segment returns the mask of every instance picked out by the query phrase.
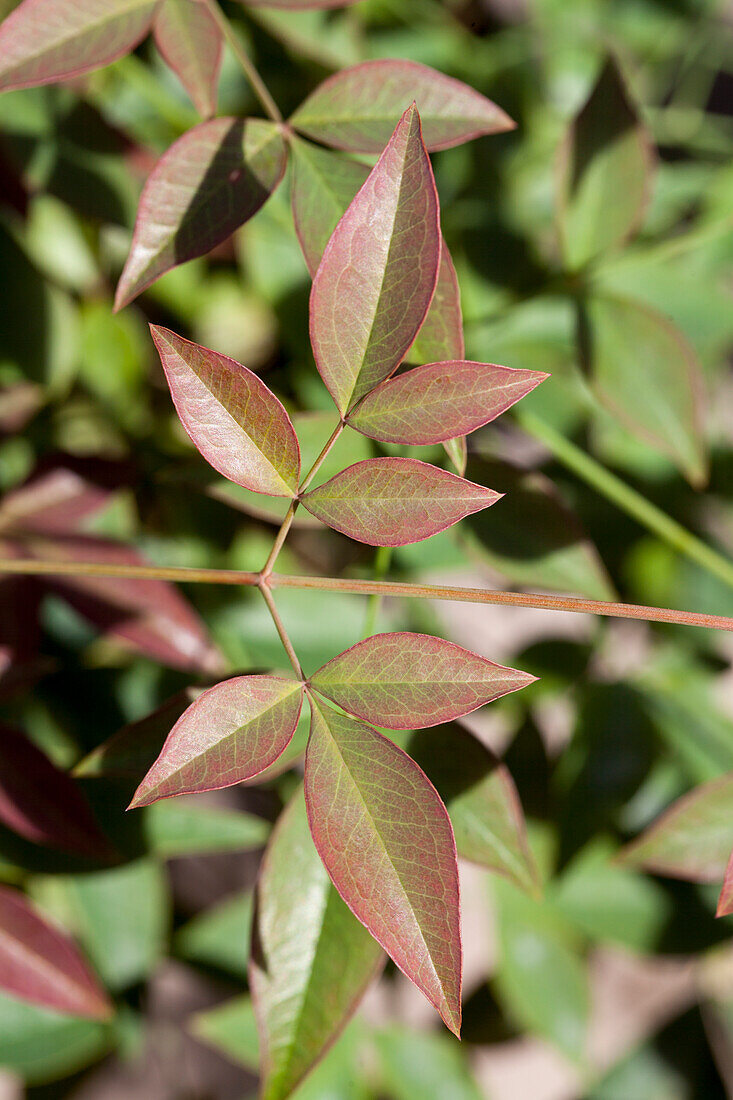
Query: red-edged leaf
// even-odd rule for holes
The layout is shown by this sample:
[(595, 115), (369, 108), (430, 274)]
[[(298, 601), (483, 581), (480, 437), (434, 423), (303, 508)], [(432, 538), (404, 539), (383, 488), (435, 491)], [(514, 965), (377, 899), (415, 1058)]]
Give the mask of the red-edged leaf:
[(717, 917), (727, 916), (733, 914), (733, 852), (732, 852), (726, 869), (725, 876), (716, 912)]
[(458, 880), (455, 841), (447, 812), (436, 791), (419, 767), (396, 745), (367, 725), (338, 713), (320, 703), (313, 707), (311, 738), (306, 756), (305, 785), (309, 822), (317, 850), (342, 898), (397, 964), (435, 1006), (452, 1032), (459, 1035), (461, 1011), (461, 951)]
[(323, 1056), (348, 1021), (383, 960), (382, 950), (344, 903), (330, 881), (311, 839), (302, 790), (297, 792), (277, 822), (263, 860), (258, 885), (250, 980), (263, 1051), (263, 1100), (284, 1100)]
[[(157, 580), (129, 580), (100, 576), (67, 575), (46, 579), (45, 584), (106, 633), (112, 634), (151, 658), (174, 667), (221, 673), (222, 659), (197, 615), (173, 585)], [(35, 539), (22, 545), (29, 555), (46, 560), (85, 562), (118, 565), (148, 565), (148, 561), (132, 547), (97, 538), (68, 537), (63, 539)]]
[(468, 434), (496, 418), (527, 394), (548, 376), (531, 370), (518, 370), (490, 364), (462, 361), (432, 363), (417, 367), (383, 383), (368, 394), (348, 418), (350, 424), (364, 434), (379, 440), (416, 445), (439, 443), (456, 436)]
[(133, 49), (148, 32), (157, 0), (25, 0), (0, 24), (0, 90), (8, 90), (48, 83), (77, 75), (112, 61)]
[(297, 492), (300, 469), (299, 446), (293, 426), (282, 404), (255, 374), (230, 358), (186, 340), (167, 329), (151, 325), (151, 331), (163, 365), (177, 412), (188, 434), (201, 453), (216, 470), (234, 482), (251, 490), (273, 496), (294, 497)]
[(341, 413), (396, 369), (415, 337), (427, 313), (436, 285), (440, 252), (440, 233), (437, 195), (430, 162), (422, 140), (419, 114), (414, 106), (406, 110), (382, 156), (339, 223), (327, 247), (313, 283), (310, 307), (311, 342), (319, 371)]
[(302, 685), (294, 681), (266, 675), (235, 677), (203, 692), (184, 713), (170, 732), (159, 757), (138, 788), (131, 805), (136, 808), (170, 796), (222, 788), (242, 782), (260, 773), (277, 759), (287, 746), (295, 731), (302, 706)]
[(131, 250), (117, 289), (114, 308), (121, 309), (165, 272), (179, 264), (204, 254), (226, 239), (259, 209), (279, 183), (285, 170), (287, 151), (280, 129), (266, 120), (223, 117), (205, 122), (184, 134), (161, 158), (149, 177), (141, 196)]
[(20, 732), (5, 726), (0, 726), (0, 821), (19, 835), (34, 843), (96, 859), (109, 859), (111, 854), (110, 844), (102, 834), (77, 786), (71, 778), (53, 764), (48, 757)]
[(464, 517), (490, 506), (500, 499), (501, 494), (415, 459), (386, 457), (366, 460), (351, 466), (304, 496), (302, 503), (316, 517), (336, 530), (358, 541), (377, 546), (400, 546), (420, 541), (449, 527)]
[(465, 84), (424, 65), (404, 60), (373, 60), (339, 72), (321, 84), (294, 113), (290, 121), (296, 129), (326, 144), (349, 151), (376, 153), (381, 151), (406, 104), (415, 100), (423, 120), (425, 141), (429, 150), (444, 149), (484, 135), (514, 129), (513, 121), (495, 104)]
[(345, 710), (380, 726), (395, 729), (413, 729), (440, 724), (470, 713), (486, 703), (526, 686), (537, 679), (532, 675), (496, 664), (453, 643), (438, 637), (407, 632), (378, 634), (361, 641), (326, 664), (310, 680), (312, 687)]
[(459, 285), (453, 261), (445, 242), (443, 240), (437, 286), (427, 316), (407, 356), (410, 361), (425, 363), (450, 360), (463, 360), (465, 356), (465, 347)]
[(155, 15), (153, 28), (156, 44), (165, 60), (178, 76), (200, 115), (206, 118), (216, 113), (217, 89), (223, 50), (223, 39), (214, 18), (201, 0), (164, 0)]
[(518, 792), (509, 772), (476, 737), (455, 722), (412, 734), (406, 746), (409, 755), (423, 768), (447, 807), (454, 831), (459, 856), (503, 875), (527, 892), (537, 894), (539, 887), (538, 872), (528, 844), (526, 825)]
[(20, 999), (67, 1014), (94, 1019), (106, 1020), (112, 1016), (112, 1008), (104, 992), (85, 964), (73, 943), (61, 932), (40, 916), (21, 893), (0, 885), (0, 987)]
[(724, 876), (733, 844), (733, 772), (699, 786), (678, 800), (636, 840), (626, 847), (616, 859), (626, 865), (644, 868), (658, 874), (700, 882), (717, 882)]

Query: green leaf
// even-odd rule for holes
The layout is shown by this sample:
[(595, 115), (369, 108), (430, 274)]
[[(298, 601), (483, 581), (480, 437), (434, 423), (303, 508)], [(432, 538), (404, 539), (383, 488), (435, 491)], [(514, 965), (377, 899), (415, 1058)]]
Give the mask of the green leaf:
[(395, 744), (370, 727), (320, 704), (314, 706), (311, 737), (306, 757), (305, 786), (309, 820), (317, 850), (341, 896), (397, 964), (441, 1014), (450, 1031), (459, 1034), (461, 1007), (461, 950), (455, 841), (446, 808), (420, 768)]
[(247, 981), (250, 956), (250, 946), (253, 915), (253, 894), (249, 891), (230, 896), (191, 919), (176, 932), (173, 941), (174, 952), (195, 963), (227, 972), (243, 981)]
[(560, 229), (565, 260), (571, 270), (579, 269), (597, 256), (623, 243), (640, 225), (650, 196), (654, 165), (653, 149), (648, 135), (630, 98), (617, 64), (608, 60), (587, 102), (572, 123), (560, 149), (558, 167), (558, 201)]
[(380, 1092), (385, 1090), (392, 1100), (415, 1100), (416, 1097), (447, 1100), (482, 1100), (483, 1094), (472, 1076), (467, 1060), (455, 1040), (444, 1034), (419, 1033), (402, 1028), (392, 1027), (376, 1034), (373, 1041), (378, 1055), (381, 1084)]
[(348, 909), (332, 885), (314, 847), (309, 831), (304, 797), (300, 790), (289, 803), (276, 827), (263, 864), (257, 890), (257, 906), (250, 980), (263, 1046), (263, 1100), (285, 1100), (342, 1030), (374, 976), (382, 956), (380, 948)]
[(109, 1026), (86, 1020), (76, 1019), (34, 1006), (0, 994), (0, 1066), (12, 1073), (17, 1073), (28, 1086), (44, 1084), (63, 1078), (101, 1059), (113, 1043), (113, 1034)]
[(451, 819), (459, 856), (507, 877), (522, 889), (536, 894), (539, 887), (538, 872), (527, 843), (526, 826), (519, 796), (508, 769), (495, 758), (478, 739), (458, 724), (450, 724), (434, 729), (413, 733), (406, 745), (407, 752), (423, 769), (445, 803)]
[(636, 436), (670, 458), (694, 485), (703, 484), (707, 475), (707, 458), (704, 447), (701, 419), (702, 374), (695, 352), (680, 331), (661, 314), (635, 302), (593, 294), (584, 304), (585, 355), (595, 391), (601, 402)]
[(246, 851), (263, 847), (271, 829), (266, 821), (244, 812), (209, 808), (201, 805), (194, 797), (163, 801), (150, 806), (145, 813), (143, 828), (147, 841), (155, 853), (164, 858), (200, 853), (211, 853), (229, 851)]

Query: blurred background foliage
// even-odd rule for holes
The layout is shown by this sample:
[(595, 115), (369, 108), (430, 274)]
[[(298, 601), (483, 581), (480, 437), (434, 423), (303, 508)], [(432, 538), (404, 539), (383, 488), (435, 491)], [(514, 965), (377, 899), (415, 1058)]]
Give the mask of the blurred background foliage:
[[(499, 103), (518, 123), (516, 131), (434, 155), (444, 228), (461, 284), (468, 357), (553, 373), (517, 410), (471, 439), (468, 476), (508, 493), (500, 507), (392, 556), (391, 576), (541, 589), (733, 614), (732, 586), (620, 510), (599, 489), (597, 471), (606, 468), (725, 555), (733, 550), (733, 399), (729, 359), (733, 338), (733, 8), (727, 0), (363, 0), (347, 10), (289, 12), (225, 5), (283, 112), (291, 112), (328, 73), (366, 58), (405, 57), (458, 77)], [(714, 921), (717, 887), (650, 876), (611, 858), (689, 788), (733, 770), (733, 690), (730, 637), (691, 629), (600, 621), (551, 613), (405, 602), (379, 608), (377, 627), (437, 632), (542, 678), (532, 688), (492, 705), (470, 728), (505, 761), (517, 785), (545, 890), (535, 899), (503, 879), (465, 866), (467, 1024), (462, 1046), (443, 1033), (392, 969), (298, 1095), (303, 1100), (509, 1100), (712, 1100), (733, 1095), (732, 918)], [(112, 292), (127, 253), (140, 187), (158, 156), (199, 118), (149, 41), (134, 54), (77, 82), (0, 95), (0, 531), (20, 532), (34, 553), (83, 557), (84, 539), (102, 537), (108, 554), (172, 565), (259, 569), (269, 548), (278, 511), (213, 475), (180, 429), (146, 328), (150, 318), (260, 371), (293, 415), (304, 451), (317, 447), (335, 422), (331, 402), (315, 371), (307, 338), (308, 273), (294, 233), (287, 181), (254, 219), (211, 256), (171, 271), (120, 314), (112, 314)], [(192, 585), (179, 599), (168, 589), (19, 582), (0, 577), (0, 716), (62, 770), (75, 769), (84, 792), (125, 861), (110, 871), (0, 828), (0, 881), (19, 885), (75, 934), (120, 1009), (110, 1026), (72, 1019), (0, 996), (0, 1097), (243, 1098), (256, 1093), (257, 1040), (246, 985), (252, 886), (268, 829), (298, 781), (294, 770), (216, 796), (177, 800), (125, 818), (122, 811), (148, 762), (118, 749), (89, 755), (112, 735), (176, 697), (145, 729), (158, 746), (190, 689), (220, 671), (281, 668), (281, 646), (258, 593)], [(638, 186), (633, 149), (614, 166), (598, 149), (609, 190), (580, 212), (564, 245), (557, 221), (569, 127), (612, 57), (626, 80), (630, 107), (617, 124), (625, 137), (646, 133), (658, 152), (643, 222), (625, 246), (613, 238), (614, 202)], [(283, 590), (277, 601), (307, 674), (364, 633), (367, 602), (354, 596)], [(372, 577), (384, 559), (303, 517), (280, 560), (281, 570)], [(220, 84), (219, 113), (259, 114), (241, 72), (227, 55)], [(537, 437), (537, 421), (592, 459), (575, 472)], [(330, 470), (385, 449), (346, 429)], [(15, 491), (30, 480), (50, 494), (27, 512)]]

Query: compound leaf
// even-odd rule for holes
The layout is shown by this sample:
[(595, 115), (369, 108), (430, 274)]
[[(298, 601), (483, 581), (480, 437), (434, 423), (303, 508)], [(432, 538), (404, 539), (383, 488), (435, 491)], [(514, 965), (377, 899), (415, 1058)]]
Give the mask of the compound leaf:
[(558, 167), (559, 183), (559, 219), (563, 249), (568, 266), (573, 269), (579, 268), (598, 255), (622, 243), (639, 227), (651, 194), (654, 159), (651, 141), (630, 99), (621, 74), (615, 62), (608, 60), (587, 102), (572, 123), (560, 150)]
[(148, 32), (157, 0), (25, 0), (0, 25), (0, 90), (13, 90), (69, 78), (106, 64), (134, 49)]
[(54, 1009), (65, 1014), (103, 1020), (111, 1016), (112, 1008), (105, 994), (70, 940), (37, 913), (22, 894), (0, 885), (0, 988), (22, 1000)]
[(622, 850), (617, 859), (625, 865), (643, 868), (654, 873), (700, 882), (716, 882), (723, 878), (733, 845), (733, 773), (698, 786), (678, 800), (636, 840)]
[(526, 686), (537, 679), (529, 674), (496, 664), (453, 643), (438, 637), (408, 632), (397, 632), (376, 635), (361, 641), (323, 666), (309, 681), (313, 688), (344, 709), (366, 720), (391, 729), (413, 729), (440, 724), (470, 713), (486, 703)]
[(329, 526), (358, 541), (378, 546), (400, 546), (420, 541), (449, 527), (468, 515), (490, 506), (500, 499), (501, 494), (415, 459), (386, 457), (366, 460), (351, 466), (303, 497), (303, 504), (310, 512)]
[(223, 53), (223, 39), (214, 18), (201, 0), (164, 0), (154, 16), (153, 31), (156, 44), (166, 62), (178, 76), (200, 115), (206, 119), (216, 113), (218, 81)]
[(342, 1030), (377, 971), (383, 956), (379, 946), (348, 908), (332, 884), (311, 839), (302, 789), (291, 801), (278, 822), (265, 855), (259, 879), (250, 980), (263, 1050), (264, 1078), (262, 1100), (284, 1100), (318, 1061)]
[(150, 175), (141, 196), (131, 249), (117, 289), (114, 308), (121, 309), (165, 272), (184, 262), (206, 253), (226, 239), (258, 210), (278, 185), (285, 171), (287, 152), (281, 132), (275, 124), (264, 120), (223, 117), (204, 122), (182, 135), (160, 159)]
[(405, 105), (414, 100), (422, 117), (427, 148), (432, 151), (457, 145), (483, 135), (514, 129), (513, 121), (495, 104), (465, 84), (419, 63), (403, 60), (379, 59), (342, 70), (322, 83), (301, 105), (290, 119), (294, 127), (312, 138), (337, 148), (355, 152), (376, 153), (381, 151)]
[(151, 331), (163, 365), (177, 412), (189, 436), (210, 465), (230, 480), (248, 489), (274, 496), (293, 497), (297, 491), (300, 468), (299, 446), (293, 426), (282, 404), (256, 375), (230, 358), (186, 340), (167, 329), (151, 325)]
[(431, 362), (382, 383), (364, 398), (348, 419), (351, 426), (368, 436), (384, 441), (417, 445), (438, 443), (473, 431), (499, 416), (543, 381), (548, 375), (530, 370), (517, 370), (496, 365), (465, 361)]
[(434, 1005), (450, 1030), (459, 1035), (461, 1011), (461, 950), (458, 879), (455, 842), (448, 814), (439, 796), (420, 768), (398, 746), (370, 727), (320, 704), (313, 706), (311, 737), (306, 757), (305, 788), (309, 820), (316, 847), (341, 897), (396, 963)]
[(318, 370), (342, 413), (394, 371), (413, 342), (429, 308), (436, 285), (440, 255), (438, 200), (430, 162), (422, 140), (420, 118), (414, 105), (405, 112), (380, 159), (337, 226), (314, 278), (310, 302), (311, 340)]
[(145, 806), (165, 797), (227, 787), (251, 778), (267, 768), (286, 748), (296, 729), (302, 704), (302, 686), (295, 681), (267, 675), (234, 677), (205, 691), (187, 709), (172, 729), (156, 762), (142, 781), (131, 803), (131, 809)]

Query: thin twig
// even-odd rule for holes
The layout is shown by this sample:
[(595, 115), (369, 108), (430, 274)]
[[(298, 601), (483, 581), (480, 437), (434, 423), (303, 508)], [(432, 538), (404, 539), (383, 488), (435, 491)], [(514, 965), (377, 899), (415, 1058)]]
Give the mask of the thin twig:
[[(447, 601), (520, 606), (549, 610), (574, 612), (717, 629), (733, 632), (733, 618), (723, 616), (630, 604), (589, 600), (573, 597), (491, 590), (453, 586), (426, 585), (414, 583), (284, 575), (273, 573), (267, 580), (271, 588), (296, 588), (409, 598), (423, 598)], [(174, 567), (134, 566), (92, 563), (47, 561), (34, 559), (0, 559), (0, 574), (42, 575), (106, 576), (127, 579), (155, 579), (189, 583), (205, 583), (257, 587), (260, 583), (260, 574), (227, 570)]]
[(205, 0), (206, 6), (225, 38), (267, 115), (275, 122), (282, 123), (283, 117), (278, 107), (251, 60), (243, 48), (233, 28), (219, 6), (216, 0)]
[(277, 609), (271, 592), (267, 583), (260, 583), (259, 588), (266, 603), (282, 643), (298, 679), (303, 680), (304, 678), (301, 666), (296, 653), (283, 622)]

